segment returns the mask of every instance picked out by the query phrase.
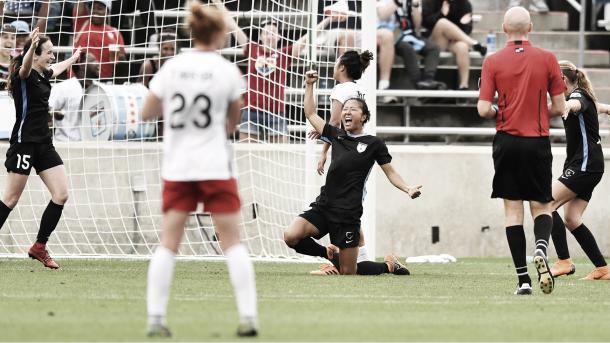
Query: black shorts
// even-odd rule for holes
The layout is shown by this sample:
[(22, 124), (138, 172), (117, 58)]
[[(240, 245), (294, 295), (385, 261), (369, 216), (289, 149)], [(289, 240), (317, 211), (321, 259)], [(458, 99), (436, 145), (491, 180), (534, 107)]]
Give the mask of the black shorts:
[(329, 234), (331, 243), (341, 249), (357, 247), (359, 245), (360, 237), (360, 221), (356, 222), (350, 221), (342, 221), (340, 217), (332, 215), (326, 210), (325, 210), (315, 202), (310, 205), (312, 208), (299, 215), (317, 228), (320, 233), (315, 239), (319, 239)]
[(552, 157), (550, 141), (548, 137), (518, 137), (500, 131), (495, 135), (493, 143), (493, 155), (495, 174), (493, 180), (493, 189), (491, 197), (512, 200), (518, 200), (535, 201), (545, 203), (552, 201)]
[(24, 175), (29, 175), (32, 168), (35, 168), (37, 174), (43, 171), (62, 164), (64, 163), (56, 151), (52, 143), (15, 143), (10, 145), (9, 149), (7, 150), (6, 157), (5, 166), (8, 172), (12, 172)]
[(569, 189), (577, 195), (577, 197), (585, 201), (590, 201), (593, 191), (597, 184), (601, 181), (604, 172), (584, 172), (576, 168), (567, 167), (558, 179), (558, 181), (565, 185)]

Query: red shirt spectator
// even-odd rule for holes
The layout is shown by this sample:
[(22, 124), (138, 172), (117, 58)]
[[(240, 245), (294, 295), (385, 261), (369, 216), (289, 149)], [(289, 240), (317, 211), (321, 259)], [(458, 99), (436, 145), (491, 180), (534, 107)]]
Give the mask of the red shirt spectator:
[(286, 83), (286, 73), (292, 62), (292, 46), (285, 47), (278, 51), (267, 50), (259, 44), (251, 41), (245, 47), (244, 51), (248, 58), (248, 92), (245, 98), (245, 105), (252, 108), (278, 114), (285, 112), (285, 105), (284, 98)]
[[(529, 137), (549, 136), (549, 114), (547, 102), (547, 92), (552, 96), (560, 95), (565, 91), (566, 87), (555, 55), (549, 51), (532, 46), (528, 40), (521, 41), (509, 41), (505, 48), (486, 58), (483, 64), (480, 89), (479, 99), (492, 102), (496, 91), (498, 92), (498, 101), (499, 111), (496, 117), (496, 129), (516, 136)], [(536, 121), (538, 125), (531, 124)], [(530, 62), (524, 63), (524, 59)]]
[[(92, 6), (91, 17), (85, 8), (74, 9), (74, 25), (75, 29), (74, 46), (83, 48), (86, 53), (90, 53), (100, 62), (100, 78), (112, 78), (114, 75), (114, 64), (125, 55), (124, 44), (124, 40), (119, 30), (105, 23), (106, 14), (108, 10), (104, 1), (94, 1)], [(111, 50), (111, 46), (116, 46), (116, 50)]]

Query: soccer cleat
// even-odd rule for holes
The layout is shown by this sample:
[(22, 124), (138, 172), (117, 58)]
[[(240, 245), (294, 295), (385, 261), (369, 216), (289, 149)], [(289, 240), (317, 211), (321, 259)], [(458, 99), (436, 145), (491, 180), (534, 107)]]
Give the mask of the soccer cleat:
[(46, 245), (42, 243), (37, 242), (28, 250), (28, 256), (33, 259), (40, 261), (45, 267), (52, 269), (58, 269), (59, 265), (51, 258), (46, 248)]
[(337, 268), (332, 264), (321, 264), (318, 270), (311, 271), (310, 274), (311, 275), (323, 276), (330, 275), (340, 275), (340, 274)]
[(172, 336), (171, 332), (167, 326), (160, 324), (153, 324), (155, 325), (150, 325), (147, 333), (147, 337), (151, 337), (168, 338)]
[(388, 255), (384, 257), (384, 262), (387, 264), (389, 272), (395, 275), (410, 275), (410, 274), (409, 270), (405, 266), (401, 264), (396, 256), (392, 255)]
[(602, 267), (598, 267), (589, 273), (586, 277), (580, 279), (583, 280), (610, 280), (610, 269), (607, 265)]
[(536, 249), (533, 261), (538, 274), (539, 285), (543, 293), (549, 294), (553, 291), (554, 287), (554, 279), (551, 273), (546, 256), (540, 249)]
[(531, 295), (532, 293), (532, 289), (529, 283), (523, 283), (522, 285), (518, 286), (518, 287), (514, 293), (516, 295)]
[(237, 332), (237, 336), (242, 337), (255, 337), (258, 335), (257, 324), (256, 326), (256, 321), (251, 319), (245, 319), (247, 320), (242, 320), (238, 327)]
[(551, 274), (555, 277), (561, 276), (564, 275), (571, 275), (575, 273), (575, 266), (572, 262), (571, 259), (567, 259), (563, 260), (558, 260), (551, 268)]

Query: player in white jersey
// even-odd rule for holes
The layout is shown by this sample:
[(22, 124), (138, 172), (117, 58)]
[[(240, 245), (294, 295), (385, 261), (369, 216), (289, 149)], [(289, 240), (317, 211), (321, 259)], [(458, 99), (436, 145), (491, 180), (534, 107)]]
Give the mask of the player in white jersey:
[(217, 9), (193, 1), (188, 22), (194, 41), (194, 51), (183, 53), (166, 62), (150, 82), (150, 93), (144, 104), (143, 117), (147, 121), (161, 115), (165, 116), (164, 127), (164, 152), (162, 172), (163, 184), (163, 213), (161, 244), (154, 254), (149, 265), (147, 299), (149, 336), (171, 336), (165, 320), (170, 287), (175, 263), (175, 258), (189, 213), (195, 210), (198, 202), (203, 202), (205, 211), (211, 212), (221, 246), (227, 261), (230, 278), (235, 292), (240, 320), (237, 335), (242, 336), (257, 336), (257, 310), (254, 271), (245, 246), (240, 242), (239, 227), (240, 202), (232, 163), (233, 159), (226, 135), (235, 128), (240, 119), (242, 79), (238, 68), (215, 52), (224, 45), (226, 30), (223, 14)]

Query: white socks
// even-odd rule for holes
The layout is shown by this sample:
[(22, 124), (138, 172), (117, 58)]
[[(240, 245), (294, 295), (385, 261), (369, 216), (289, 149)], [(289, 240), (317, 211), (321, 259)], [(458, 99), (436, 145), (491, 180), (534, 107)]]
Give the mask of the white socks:
[(240, 321), (242, 322), (256, 322), (257, 318), (257, 304), (255, 278), (253, 265), (246, 248), (242, 243), (230, 247), (224, 254), (227, 259), (227, 263), (230, 279), (234, 289)]
[(170, 289), (174, 271), (175, 263), (175, 254), (170, 250), (160, 245), (156, 250), (150, 262), (148, 271), (147, 292), (147, 305), (149, 325), (165, 325), (165, 320)]
[(365, 261), (369, 261), (367, 253), (366, 246), (359, 247), (359, 249), (357, 259), (357, 263), (359, 263)]
[(379, 80), (378, 87), (379, 90), (383, 90), (388, 89), (390, 85), (390, 81), (388, 80)]

